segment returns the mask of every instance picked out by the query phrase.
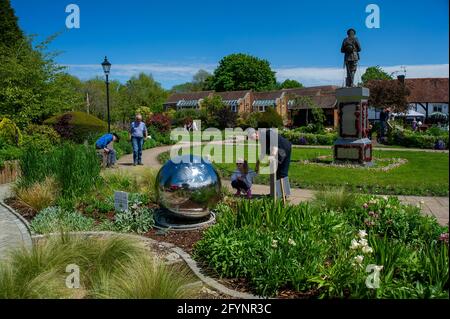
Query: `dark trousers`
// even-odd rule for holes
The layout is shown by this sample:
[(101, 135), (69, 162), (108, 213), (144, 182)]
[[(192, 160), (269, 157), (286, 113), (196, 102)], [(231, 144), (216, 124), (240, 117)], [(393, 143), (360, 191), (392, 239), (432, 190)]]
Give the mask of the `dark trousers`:
[(134, 164), (141, 164), (142, 162), (142, 151), (143, 147), (144, 139), (143, 137), (132, 137), (133, 154), (133, 158)]
[(284, 150), (285, 154), (285, 155), (281, 161), (282, 162), (279, 162), (277, 167), (276, 176), (277, 180), (287, 177), (288, 177), (288, 173), (291, 160), (291, 148)]
[(248, 191), (249, 189), (249, 188), (244, 181), (240, 180), (233, 180), (231, 184), (234, 189), (239, 190)]

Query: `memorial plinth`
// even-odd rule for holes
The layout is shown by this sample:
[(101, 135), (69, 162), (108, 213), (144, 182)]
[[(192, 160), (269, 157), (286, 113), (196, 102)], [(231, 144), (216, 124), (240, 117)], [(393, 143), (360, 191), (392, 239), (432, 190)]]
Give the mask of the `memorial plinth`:
[(362, 87), (344, 87), (336, 90), (336, 97), (338, 105), (339, 127), (339, 137), (334, 146), (334, 158), (335, 162), (352, 162), (370, 166), (372, 163), (372, 145), (371, 141), (368, 137), (369, 132), (368, 111), (368, 107), (369, 89)]

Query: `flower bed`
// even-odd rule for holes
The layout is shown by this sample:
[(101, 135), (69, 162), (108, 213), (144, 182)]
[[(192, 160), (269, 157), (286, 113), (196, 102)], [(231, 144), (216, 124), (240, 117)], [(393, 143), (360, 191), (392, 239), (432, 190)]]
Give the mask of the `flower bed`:
[[(233, 208), (228, 205), (219, 205), (218, 223), (206, 231), (203, 239), (195, 246), (195, 257), (224, 278), (243, 278), (258, 295), (275, 296), (287, 290), (296, 293), (299, 297), (335, 298), (448, 298), (448, 244), (445, 240), (449, 229), (439, 226), (435, 219), (422, 216), (419, 208), (401, 205), (396, 198), (379, 198), (363, 196), (353, 201), (355, 206), (342, 209), (330, 210), (318, 202), (312, 205), (306, 204), (284, 207), (280, 204), (265, 200), (259, 201), (242, 201)], [(379, 283), (373, 275), (375, 271), (379, 277)], [(365, 283), (369, 280), (373, 287)], [(372, 285), (378, 285), (376, 290)]]

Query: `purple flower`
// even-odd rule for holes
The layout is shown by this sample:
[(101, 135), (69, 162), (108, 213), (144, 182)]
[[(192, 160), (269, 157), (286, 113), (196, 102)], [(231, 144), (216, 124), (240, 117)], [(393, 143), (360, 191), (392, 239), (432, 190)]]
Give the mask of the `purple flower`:
[(447, 232), (448, 233), (443, 233), (439, 236), (439, 240), (444, 242), (448, 244), (449, 242), (449, 233)]
[(364, 203), (362, 207), (365, 209), (367, 209), (369, 207), (367, 203)]

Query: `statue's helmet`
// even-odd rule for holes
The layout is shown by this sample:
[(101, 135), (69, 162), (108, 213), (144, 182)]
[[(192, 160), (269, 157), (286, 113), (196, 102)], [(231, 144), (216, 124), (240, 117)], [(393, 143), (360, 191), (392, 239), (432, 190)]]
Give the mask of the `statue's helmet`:
[(351, 28), (347, 31), (347, 35), (350, 35), (350, 32), (353, 32), (355, 36), (356, 34), (356, 30), (352, 28)]

